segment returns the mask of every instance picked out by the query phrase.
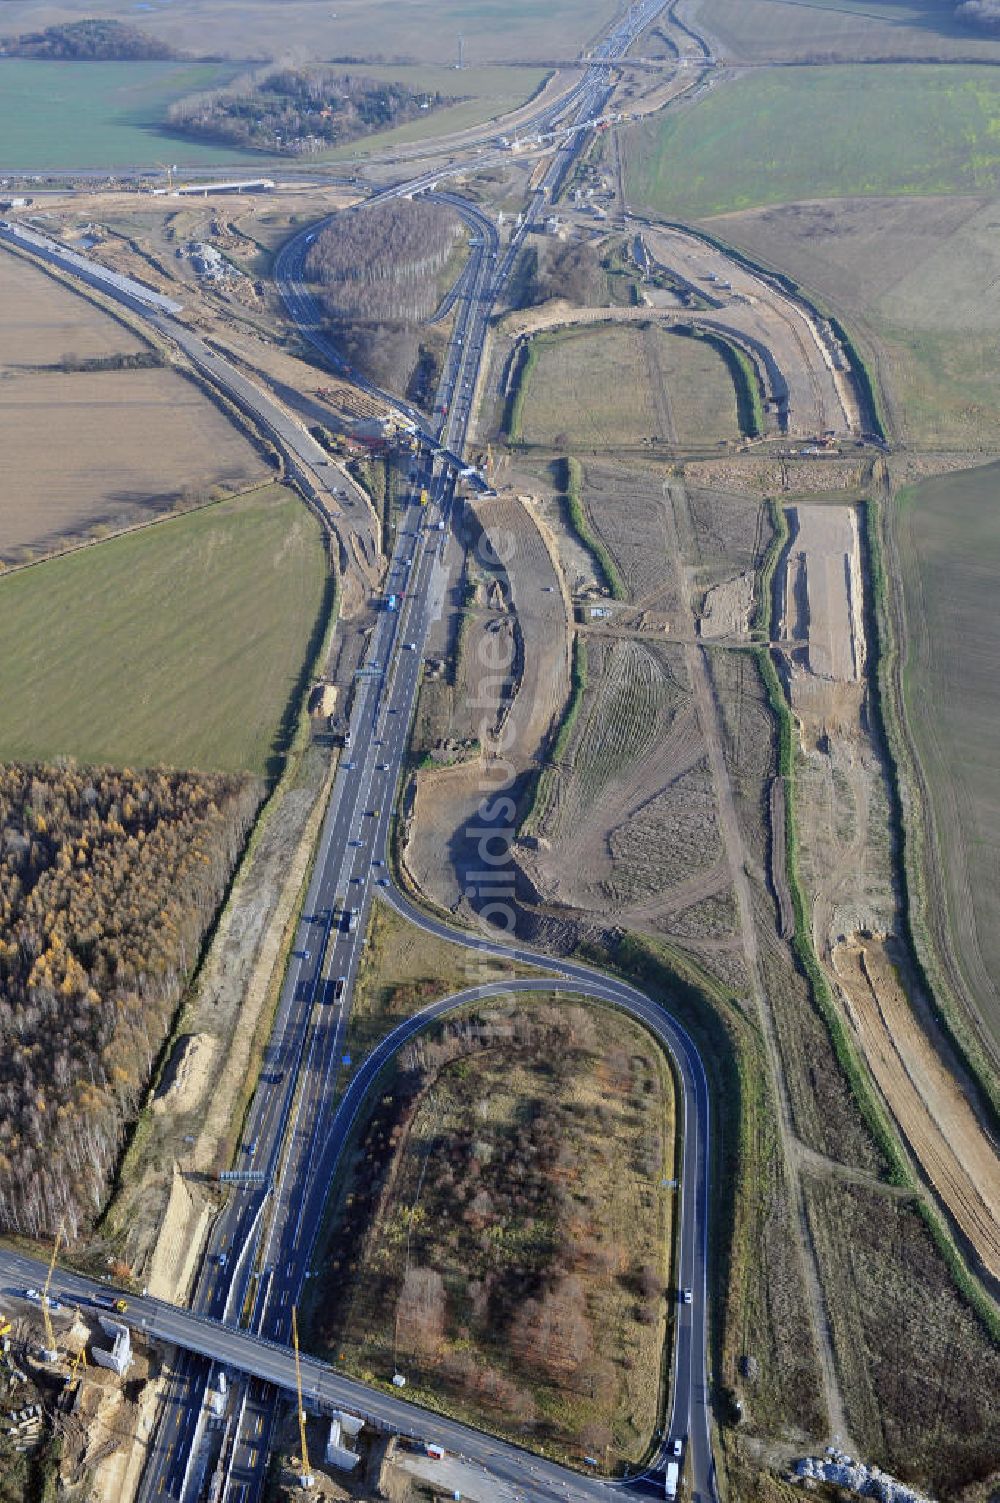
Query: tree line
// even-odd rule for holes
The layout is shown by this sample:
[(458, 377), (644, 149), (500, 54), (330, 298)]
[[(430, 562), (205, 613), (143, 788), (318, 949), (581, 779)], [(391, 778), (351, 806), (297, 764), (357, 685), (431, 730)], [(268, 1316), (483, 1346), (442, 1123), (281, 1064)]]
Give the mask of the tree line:
[(79, 767), (69, 761), (52, 765), (0, 764), (0, 1228), (29, 1236), (51, 1236), (61, 1222), (72, 1237), (91, 1225), (103, 1206), (125, 1135), (143, 1099), (171, 1021), (259, 804), (260, 784), (242, 775)]
[(180, 55), (169, 45), (129, 25), (109, 19), (85, 19), (51, 26), (42, 31), (4, 38), (0, 43), (0, 54), (27, 58), (74, 61), (148, 60), (169, 60)]

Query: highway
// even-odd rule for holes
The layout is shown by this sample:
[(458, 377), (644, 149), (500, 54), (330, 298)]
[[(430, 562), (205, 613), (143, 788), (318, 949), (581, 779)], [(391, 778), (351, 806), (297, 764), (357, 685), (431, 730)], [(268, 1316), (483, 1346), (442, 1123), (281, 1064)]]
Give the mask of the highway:
[[(684, 1164), (679, 1195), (678, 1287), (692, 1289), (692, 1303), (677, 1305), (671, 1419), (666, 1438), (686, 1441), (689, 1495), (707, 1502), (715, 1497), (707, 1371), (708, 1100), (703, 1069), (691, 1042), (658, 1004), (624, 983), (578, 966), (456, 932), (428, 917), (393, 889), (386, 846), (429, 626), (444, 611), (447, 576), (443, 557), (459, 455), (463, 449), (492, 310), (529, 228), (542, 211), (546, 195), (537, 194), (501, 257), (497, 228), (474, 204), (441, 192), (474, 231), (475, 241), (455, 306), (455, 324), (434, 407), (443, 420), (433, 425), (414, 407), (377, 392), (429, 440), (412, 467), (385, 588), (400, 599), (400, 609), (379, 611), (351, 708), (350, 741), (341, 758), (257, 1091), (250, 1108), (238, 1169), (244, 1174), (213, 1229), (189, 1312), (154, 1301), (134, 1300), (130, 1312), (149, 1333), (188, 1350), (163, 1409), (139, 1495), (144, 1500), (196, 1498), (204, 1481), (204, 1393), (218, 1363), (262, 1381), (238, 1386), (235, 1436), (221, 1495), (250, 1501), (259, 1495), (275, 1407), (267, 1385), (288, 1389), (291, 1369), (287, 1344), (292, 1307), (299, 1298), (337, 1161), (368, 1079), (419, 1023), (409, 1022), (359, 1068), (343, 1054), (345, 1029), (372, 893), (380, 888), (415, 923), (473, 948), (542, 963), (578, 992), (625, 1008), (650, 1026), (674, 1057), (681, 1085)], [(531, 1499), (606, 1496), (612, 1484), (578, 1476), (339, 1376), (308, 1360), (308, 1389), (323, 1404), (341, 1404), (404, 1433), (416, 1424), (422, 1435), (472, 1458)], [(299, 423), (169, 313), (122, 296), (270, 434), (317, 505), (337, 509), (323, 490), (325, 456)], [(570, 95), (544, 113), (543, 123), (581, 125), (599, 113), (611, 90), (608, 60), (623, 54), (664, 3), (647, 0), (621, 18)], [(286, 244), (276, 261), (276, 277), (290, 316), (324, 359), (367, 390), (323, 335), (321, 313), (304, 278), (304, 262), (315, 225)], [(584, 138), (574, 132), (554, 153), (544, 183), (556, 191)], [(440, 1012), (492, 993), (487, 986), (435, 1004)], [(387, 195), (432, 189), (437, 177), (386, 190)], [(349, 1081), (340, 1109), (334, 1111), (335, 1091)], [(423, 486), (432, 493), (429, 507), (418, 504)]]

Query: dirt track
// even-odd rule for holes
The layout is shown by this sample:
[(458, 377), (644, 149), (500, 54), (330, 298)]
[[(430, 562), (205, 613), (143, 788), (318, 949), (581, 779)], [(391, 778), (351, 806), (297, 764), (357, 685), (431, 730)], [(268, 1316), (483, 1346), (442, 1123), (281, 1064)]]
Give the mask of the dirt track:
[(776, 416), (769, 417), (771, 429), (806, 438), (828, 432), (844, 438), (856, 436), (862, 428), (858, 406), (849, 377), (839, 370), (818, 324), (796, 302), (707, 243), (683, 231), (660, 229), (643, 230), (650, 250), (661, 264), (719, 305), (710, 308), (669, 310), (649, 307), (578, 308), (559, 300), (507, 316), (503, 330), (513, 337), (567, 324), (625, 321), (696, 325), (730, 337), (749, 352), (762, 378), (768, 403), (784, 415), (780, 423)]
[(948, 1072), (923, 1032), (915, 1026), (911, 1007), (883, 942), (838, 945), (833, 954), (834, 970), (849, 999), (852, 1020), (875, 1078), (916, 1157), (991, 1274), (1000, 1279), (1000, 1160), (954, 1077)]

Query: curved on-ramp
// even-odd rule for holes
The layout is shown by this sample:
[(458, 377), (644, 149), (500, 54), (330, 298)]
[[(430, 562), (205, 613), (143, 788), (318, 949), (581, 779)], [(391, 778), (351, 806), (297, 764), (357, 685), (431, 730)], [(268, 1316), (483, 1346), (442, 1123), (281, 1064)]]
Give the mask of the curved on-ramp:
[[(675, 1287), (667, 1294), (675, 1300), (669, 1418), (657, 1451), (638, 1482), (662, 1471), (675, 1439), (683, 1443), (690, 1498), (711, 1503), (718, 1497), (711, 1440), (712, 1418), (707, 1365), (707, 1283), (709, 1192), (709, 1095), (703, 1063), (689, 1034), (660, 1004), (631, 984), (570, 960), (556, 959), (522, 945), (504, 943), (445, 924), (416, 906), (397, 888), (389, 888), (383, 896), (400, 915), (428, 933), (488, 957), (499, 957), (539, 967), (543, 975), (478, 983), (429, 1004), (398, 1024), (371, 1052), (352, 1079), (336, 1112), (323, 1157), (335, 1175), (341, 1154), (376, 1081), (399, 1051), (431, 1023), (473, 1003), (516, 993), (567, 992), (618, 1008), (650, 1030), (671, 1059), (679, 1086), (678, 1124), (682, 1143), (676, 1219)], [(691, 1304), (683, 1303), (681, 1290), (691, 1290)], [(588, 1494), (597, 1479), (588, 1479)]]

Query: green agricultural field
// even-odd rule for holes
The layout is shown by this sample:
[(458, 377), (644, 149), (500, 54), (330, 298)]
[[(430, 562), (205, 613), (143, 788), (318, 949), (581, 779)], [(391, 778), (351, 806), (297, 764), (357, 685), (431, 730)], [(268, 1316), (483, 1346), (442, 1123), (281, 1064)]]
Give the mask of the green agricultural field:
[(184, 165), (246, 161), (249, 155), (230, 148), (188, 141), (165, 133), (163, 124), (168, 106), (182, 96), (222, 85), (232, 77), (233, 67), (165, 62), (73, 63), (0, 58), (0, 165), (5, 169), (101, 168), (152, 167), (165, 161)]
[(714, 91), (685, 112), (658, 118), (631, 130), (626, 137), (628, 193), (631, 201), (665, 214), (693, 218), (800, 199), (883, 195), (991, 193), (1000, 189), (1000, 77), (986, 68), (893, 65), (795, 68), (756, 71)]
[(907, 715), (931, 794), (939, 852), (948, 893), (949, 919), (957, 953), (975, 1002), (994, 1039), (1000, 1042), (1000, 800), (1000, 614), (996, 609), (996, 582), (1000, 574), (1000, 466), (994, 465), (925, 481), (901, 495), (898, 516), (909, 649), (903, 678)]
[(280, 728), (301, 684), (324, 604), (327, 570), (318, 525), (291, 493), (273, 486), (10, 575), (0, 583), (0, 759), (49, 759), (64, 753), (89, 762), (265, 772), (272, 770)]

